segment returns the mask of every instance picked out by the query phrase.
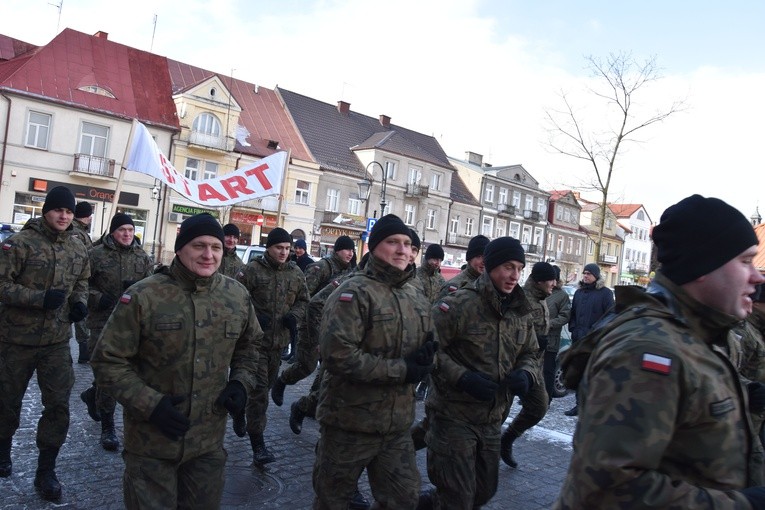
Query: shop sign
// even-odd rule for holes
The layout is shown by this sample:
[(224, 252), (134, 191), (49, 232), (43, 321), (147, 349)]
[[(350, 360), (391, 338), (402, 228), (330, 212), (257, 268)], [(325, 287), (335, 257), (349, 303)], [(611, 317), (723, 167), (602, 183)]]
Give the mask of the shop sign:
[[(78, 185), (76, 184), (52, 181), (46, 179), (30, 178), (29, 183), (28, 191), (46, 193), (56, 186), (63, 186), (69, 188), (74, 195), (77, 201), (90, 200), (94, 200), (104, 202), (114, 202), (114, 190)], [(139, 194), (121, 191), (119, 197), (118, 204), (129, 206), (139, 206)]]
[(204, 213), (208, 213), (217, 219), (219, 218), (219, 213), (217, 210), (213, 210), (180, 204), (172, 204), (171, 211), (172, 212), (190, 216)]

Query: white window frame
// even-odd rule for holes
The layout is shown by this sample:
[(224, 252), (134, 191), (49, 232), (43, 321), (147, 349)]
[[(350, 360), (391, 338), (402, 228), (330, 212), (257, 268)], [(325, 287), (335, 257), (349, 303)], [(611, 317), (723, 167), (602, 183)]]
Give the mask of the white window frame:
[(535, 227), (534, 230), (533, 240), (533, 244), (540, 248), (542, 247), (542, 241), (544, 233), (543, 229)]
[[(91, 156), (106, 158), (108, 149), (110, 127), (90, 122), (82, 121), (79, 149), (80, 153)], [(97, 130), (103, 130), (105, 134), (94, 132)]]
[(194, 131), (215, 137), (221, 137), (221, 124), (217, 117), (211, 113), (207, 112), (203, 112), (194, 119), (192, 126), (192, 131)]
[(440, 191), (442, 188), (442, 186), (444, 174), (443, 174), (439, 172), (434, 172), (431, 177), (431, 187), (433, 190)]
[(460, 216), (456, 214), (456, 217), (452, 217), (450, 220), (450, 231), (449, 229), (450, 234), (457, 234), (459, 230), (459, 222)]
[(518, 191), (514, 190), (512, 196), (512, 205), (516, 207), (518, 209), (520, 209), (521, 197), (521, 193)]
[(484, 201), (487, 202), (493, 203), (494, 197), (494, 184), (488, 183), (487, 182), (485, 189), (484, 197)]
[(356, 216), (361, 216), (361, 202), (357, 196), (350, 196), (348, 200), (348, 214)]
[(502, 219), (497, 218), (495, 232), (495, 238), (504, 237), (506, 232), (507, 226), (507, 221)]
[(204, 165), (203, 180), (213, 179), (217, 177), (218, 171), (218, 163), (204, 160)]
[(188, 179), (194, 181), (198, 180), (199, 170), (200, 165), (201, 161), (195, 158), (187, 158), (184, 172), (184, 176)]
[(295, 204), (308, 205), (310, 204), (310, 191), (311, 183), (307, 181), (301, 180), (297, 180), (296, 184), (295, 195)]
[(525, 205), (525, 210), (533, 211), (533, 207), (534, 197), (531, 195), (527, 194), (526, 196)]
[(563, 253), (565, 238), (563, 235), (558, 235), (557, 242), (556, 251), (562, 253)]
[(465, 225), (465, 235), (468, 236), (472, 237), (473, 235), (474, 219), (469, 217), (470, 218), (466, 218)]
[(546, 212), (546, 201), (544, 198), (538, 197), (537, 200), (537, 210), (540, 214), (541, 216), (545, 216)]
[(416, 220), (416, 207), (412, 204), (405, 204), (404, 223), (410, 226), (414, 225)]
[(550, 252), (553, 251), (553, 247), (555, 235), (551, 232), (547, 234), (547, 243), (546, 250)]
[(488, 237), (492, 237), (494, 226), (494, 218), (485, 214), (482, 219), (481, 234)]
[(582, 239), (578, 239), (577, 242), (576, 255), (578, 256), (582, 254), (582, 248), (583, 246)]
[(498, 203), (501, 204), (507, 204), (508, 195), (508, 191), (507, 188), (501, 187), (500, 186), (498, 197)]
[[(37, 111), (30, 110), (28, 113), (27, 128), (25, 139), (25, 146), (37, 149), (47, 150), (49, 141), (51, 123), (53, 115)], [(33, 120), (33, 114), (45, 118)], [(47, 120), (47, 124), (43, 124), (41, 120)]]
[(531, 244), (532, 234), (532, 227), (528, 225), (524, 225), (523, 228), (521, 243), (526, 245)]
[(394, 161), (386, 160), (385, 163), (387, 180), (395, 180), (396, 178), (397, 163)]
[(508, 235), (513, 238), (518, 239), (520, 238), (520, 230), (521, 226), (520, 223), (516, 222), (510, 222), (509, 230)]
[(339, 210), (340, 193), (339, 189), (327, 188), (326, 205), (326, 211), (333, 212), (338, 212)]
[(434, 209), (428, 209), (427, 211), (427, 215), (426, 228), (431, 230), (435, 230), (436, 229), (437, 217), (437, 211)]
[(409, 167), (408, 179), (407, 184), (419, 184), (421, 180), (422, 176), (422, 169), (414, 166)]

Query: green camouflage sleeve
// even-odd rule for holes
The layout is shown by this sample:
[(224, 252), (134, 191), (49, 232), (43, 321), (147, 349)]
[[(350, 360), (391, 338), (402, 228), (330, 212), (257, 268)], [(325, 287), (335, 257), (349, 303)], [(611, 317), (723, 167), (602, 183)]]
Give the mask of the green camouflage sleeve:
[(14, 306), (42, 309), (46, 288), (35, 289), (15, 283), (18, 277), (24, 270), (24, 262), (32, 248), (26, 245), (11, 239), (4, 243), (0, 252), (0, 302)]
[(328, 279), (330, 275), (329, 263), (324, 259), (321, 260), (309, 265), (306, 269), (305, 274), (305, 279), (308, 293), (312, 296), (319, 290), (321, 283)]
[(298, 293), (294, 302), (290, 308), (289, 313), (296, 317), (298, 324), (303, 323), (306, 318), (307, 309), (309, 301), (309, 293), (301, 271), (296, 266), (295, 269), (296, 278), (299, 282), (300, 285)]
[(236, 343), (230, 367), (229, 379), (241, 382), (248, 390), (248, 394), (257, 388), (267, 386), (267, 376), (264, 375), (259, 358), (259, 351), (263, 334), (257, 319), (252, 303), (247, 301), (248, 318), (244, 328)]

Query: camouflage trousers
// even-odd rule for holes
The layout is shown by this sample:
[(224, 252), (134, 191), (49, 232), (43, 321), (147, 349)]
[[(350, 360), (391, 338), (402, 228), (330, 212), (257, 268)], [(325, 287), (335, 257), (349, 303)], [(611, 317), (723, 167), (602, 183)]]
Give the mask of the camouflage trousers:
[(74, 374), (69, 342), (63, 342), (42, 347), (25, 346), (5, 343), (0, 343), (0, 439), (11, 438), (19, 427), (22, 401), (32, 375), (36, 370), (43, 408), (42, 415), (38, 421), (36, 443), (39, 449), (59, 449), (64, 443), (69, 427), (70, 418), (69, 401), (74, 381)]
[(427, 468), (430, 481), (436, 486), (436, 497), (434, 503), (435, 509), (452, 509), (471, 510), (487, 503), (495, 495), (498, 484), (498, 477), (501, 422), (477, 425), (450, 420), (443, 417), (434, 415), (429, 417), (429, 428), (426, 436), (427, 448)]
[(129, 510), (138, 509), (216, 509), (220, 507), (224, 484), (224, 470), (227, 457), (226, 450), (222, 449), (211, 451), (187, 460), (178, 461), (139, 456), (123, 451), (125, 466), (123, 478), (123, 486), (125, 507)]
[[(116, 400), (107, 393), (99, 388), (94, 379), (92, 385), (95, 389), (96, 407), (102, 416), (113, 415), (116, 408)], [(102, 328), (93, 328), (89, 331), (91, 334), (88, 341), (88, 351), (90, 356), (92, 356), (97, 341), (101, 334)]]
[(297, 406), (305, 416), (315, 417), (319, 398), (319, 392), (321, 387), (321, 383), (325, 372), (323, 365), (319, 365), (317, 372), (308, 394), (299, 398), (297, 402)]
[(522, 400), (522, 409), (516, 416), (508, 427), (508, 431), (514, 431), (517, 436), (519, 436), (542, 420), (546, 414), (549, 406), (549, 401), (548, 394), (544, 385), (540, 383), (533, 386)]
[(356, 490), (358, 479), (366, 467), (372, 493), (376, 504), (375, 508), (392, 509), (414, 509), (417, 505), (420, 487), (420, 478), (409, 430), (387, 435), (352, 432), (333, 427), (321, 425), (312, 477), (315, 496), (313, 506), (314, 510), (347, 510), (349, 500)]
[(259, 351), (260, 359), (260, 363), (266, 363), (267, 369), (267, 386), (254, 389), (248, 397), (246, 408), (246, 412), (247, 432), (251, 435), (262, 435), (267, 425), (267, 417), (266, 413), (269, 401), (269, 392), (272, 387), (278, 375), (278, 371), (281, 363), (281, 356), (282, 348)]
[(295, 358), (295, 362), (287, 367), (282, 373), (281, 378), (288, 385), (293, 385), (310, 375), (315, 370), (319, 358), (318, 343), (310, 338), (316, 335), (311, 335), (307, 328), (301, 326), (299, 333), (296, 349)]

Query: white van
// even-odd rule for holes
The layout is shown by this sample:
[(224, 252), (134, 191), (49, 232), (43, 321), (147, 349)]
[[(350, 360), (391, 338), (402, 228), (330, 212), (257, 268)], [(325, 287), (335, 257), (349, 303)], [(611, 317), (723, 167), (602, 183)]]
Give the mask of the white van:
[(237, 254), (242, 260), (246, 264), (265, 253), (266, 249), (264, 246), (252, 245), (237, 245), (236, 250)]

